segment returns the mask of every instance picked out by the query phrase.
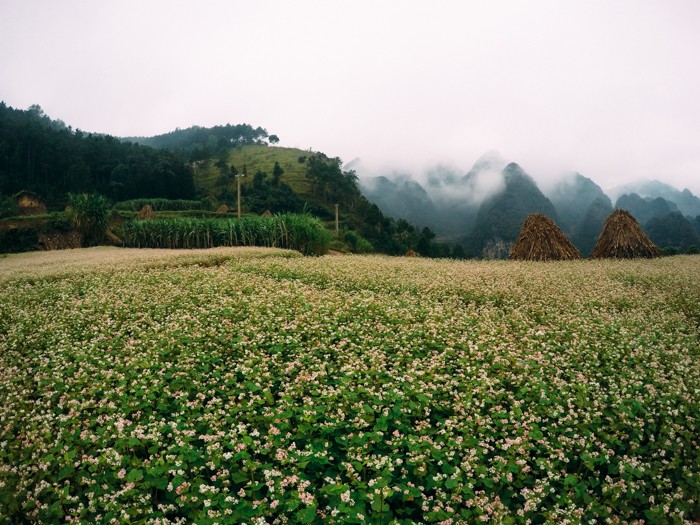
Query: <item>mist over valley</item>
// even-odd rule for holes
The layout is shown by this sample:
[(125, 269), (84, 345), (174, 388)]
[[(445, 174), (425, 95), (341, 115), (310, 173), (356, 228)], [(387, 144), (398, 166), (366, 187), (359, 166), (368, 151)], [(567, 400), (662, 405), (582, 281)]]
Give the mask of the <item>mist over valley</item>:
[(637, 180), (605, 190), (592, 179), (577, 172), (564, 173), (556, 177), (538, 177), (537, 173), (528, 173), (518, 163), (507, 161), (498, 151), (492, 150), (479, 157), (467, 172), (446, 164), (438, 164), (416, 173), (387, 170), (381, 173), (364, 167), (360, 159), (352, 160), (347, 166), (357, 171), (363, 194), (389, 216), (403, 219), (420, 227), (428, 227), (437, 234), (438, 239), (463, 245), (471, 256), (504, 257), (510, 245), (515, 239), (524, 220), (529, 214), (542, 213), (553, 219), (585, 256), (589, 255), (608, 216), (614, 209), (626, 209), (638, 220), (643, 229), (661, 245), (683, 248), (696, 245), (700, 234), (700, 199), (687, 188), (680, 189), (659, 180)]

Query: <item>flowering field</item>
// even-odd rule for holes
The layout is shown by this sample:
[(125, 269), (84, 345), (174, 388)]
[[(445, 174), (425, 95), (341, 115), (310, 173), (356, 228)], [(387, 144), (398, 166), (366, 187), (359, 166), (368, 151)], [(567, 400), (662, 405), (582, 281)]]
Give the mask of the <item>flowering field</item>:
[(516, 523), (692, 523), (700, 513), (700, 255), (645, 261), (584, 261), (561, 263), (463, 262), (361, 256), (306, 258), (282, 250), (226, 249), (196, 252), (99, 249), (8, 256), (0, 260), (0, 523)]

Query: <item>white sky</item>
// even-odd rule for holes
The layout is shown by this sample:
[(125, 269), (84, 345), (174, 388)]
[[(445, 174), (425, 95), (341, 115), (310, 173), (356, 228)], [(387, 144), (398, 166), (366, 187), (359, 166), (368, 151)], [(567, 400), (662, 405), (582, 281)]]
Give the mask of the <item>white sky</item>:
[(152, 135), (190, 126), (244, 123), (261, 126), (281, 137), (280, 145), (322, 151), (347, 162), (359, 157), (369, 173), (385, 167), (417, 172), (440, 162), (465, 173), (482, 153), (494, 148), (541, 181), (563, 171), (577, 170), (607, 188), (640, 178), (659, 179), (700, 194), (700, 0), (407, 1), (163, 0), (0, 0), (0, 100), (17, 109), (39, 103), (49, 116), (86, 131), (103, 132), (119, 136)]

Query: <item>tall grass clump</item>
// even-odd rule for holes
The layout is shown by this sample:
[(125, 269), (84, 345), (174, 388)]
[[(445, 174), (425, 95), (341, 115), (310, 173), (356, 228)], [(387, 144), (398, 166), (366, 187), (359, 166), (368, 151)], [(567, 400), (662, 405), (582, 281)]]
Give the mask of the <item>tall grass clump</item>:
[(320, 255), (327, 252), (331, 236), (319, 219), (307, 215), (285, 214), (267, 218), (250, 216), (239, 219), (205, 218), (179, 218), (167, 220), (158, 219), (146, 221), (135, 220), (123, 224), (124, 244), (129, 247), (183, 249), (209, 248), (221, 246), (249, 246), (272, 247), (297, 250), (305, 255)]
[(83, 241), (85, 245), (92, 246), (100, 243), (104, 238), (107, 231), (110, 208), (109, 203), (104, 196), (97, 194), (68, 194), (68, 210), (70, 221), (75, 229), (79, 231), (83, 236)]

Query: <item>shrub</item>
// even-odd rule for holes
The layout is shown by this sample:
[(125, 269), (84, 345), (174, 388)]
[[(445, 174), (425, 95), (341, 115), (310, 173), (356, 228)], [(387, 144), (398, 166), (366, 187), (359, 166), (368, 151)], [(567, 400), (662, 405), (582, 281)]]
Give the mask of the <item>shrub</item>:
[(679, 254), (679, 251), (677, 247), (673, 246), (667, 246), (661, 250), (663, 256), (674, 256)]
[(350, 245), (352, 252), (360, 254), (365, 253), (370, 253), (374, 251), (372, 244), (360, 235), (353, 231), (346, 231), (344, 237), (345, 241)]
[(286, 232), (288, 246), (279, 246), (295, 249), (306, 255), (320, 255), (327, 253), (331, 238), (330, 232), (324, 227), (322, 222), (318, 219), (309, 215), (301, 214), (286, 214), (264, 219), (268, 221), (271, 219), (279, 221), (280, 228), (285, 230)]
[(89, 246), (98, 244), (103, 240), (107, 230), (110, 207), (106, 198), (98, 194), (69, 194), (68, 198), (69, 202), (69, 214), (70, 220), (74, 228), (80, 232), (83, 236), (84, 243)]
[(39, 238), (40, 228), (35, 226), (30, 227), (16, 228), (12, 228), (4, 231), (0, 231), (0, 253), (17, 253), (21, 252), (34, 251), (39, 249)]
[(9, 196), (0, 196), (0, 218), (12, 217), (19, 214), (19, 210), (13, 198)]

